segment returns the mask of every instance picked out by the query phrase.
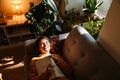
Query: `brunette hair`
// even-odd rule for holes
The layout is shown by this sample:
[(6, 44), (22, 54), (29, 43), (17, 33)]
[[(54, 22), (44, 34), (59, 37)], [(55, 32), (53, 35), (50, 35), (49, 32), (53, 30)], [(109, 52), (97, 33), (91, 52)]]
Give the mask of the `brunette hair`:
[(41, 36), (36, 40), (35, 45), (35, 49), (38, 50), (39, 46), (39, 42), (43, 39), (47, 39), (50, 43), (50, 41), (49, 37), (45, 36)]

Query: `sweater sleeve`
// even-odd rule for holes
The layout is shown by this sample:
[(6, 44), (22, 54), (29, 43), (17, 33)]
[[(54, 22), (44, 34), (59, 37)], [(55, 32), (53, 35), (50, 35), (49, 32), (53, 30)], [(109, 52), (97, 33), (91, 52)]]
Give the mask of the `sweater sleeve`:
[(71, 78), (72, 74), (72, 69), (70, 65), (58, 54), (52, 54), (52, 56), (57, 65), (59, 66), (63, 73), (64, 73), (66, 77)]

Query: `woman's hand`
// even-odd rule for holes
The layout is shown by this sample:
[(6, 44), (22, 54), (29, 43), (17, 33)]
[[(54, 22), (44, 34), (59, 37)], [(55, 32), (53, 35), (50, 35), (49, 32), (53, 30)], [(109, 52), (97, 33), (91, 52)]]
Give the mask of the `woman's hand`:
[(52, 73), (53, 72), (54, 72), (53, 68), (54, 66), (50, 64), (49, 64), (47, 68), (46, 73), (47, 75), (51, 75)]
[(44, 73), (39, 76), (39, 80), (49, 80), (50, 77), (54, 71), (53, 68), (54, 66), (50, 64), (49, 64), (46, 71), (44, 72), (46, 73)]
[(56, 63), (57, 64), (60, 66), (61, 65), (66, 65), (66, 61), (58, 54), (52, 54), (52, 56)]
[(58, 60), (63, 59), (59, 54), (52, 54), (52, 56), (53, 58)]

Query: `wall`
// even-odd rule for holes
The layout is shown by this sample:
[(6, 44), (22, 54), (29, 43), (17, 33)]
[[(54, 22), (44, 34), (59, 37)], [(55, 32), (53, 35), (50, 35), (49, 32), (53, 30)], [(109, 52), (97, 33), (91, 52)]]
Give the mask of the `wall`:
[[(10, 9), (12, 9), (11, 2), (10, 1), (12, 0), (0, 0), (0, 12), (6, 12), (7, 14), (7, 12), (11, 14), (12, 14), (12, 10)], [(7, 6), (6, 7), (6, 5), (7, 5)]]
[(106, 17), (108, 11), (111, 4), (112, 0), (101, 0), (104, 2), (99, 8), (97, 12), (97, 16), (98, 14), (101, 18)]
[(66, 6), (66, 10), (70, 10), (70, 9), (74, 8), (82, 14), (83, 14), (82, 11), (83, 5), (85, 2), (85, 0), (68, 0), (68, 5)]
[(118, 0), (113, 0), (112, 4), (108, 12), (105, 23), (104, 24), (99, 35), (98, 40), (100, 43), (110, 54), (119, 64), (120, 62), (120, 1)]
[[(66, 6), (66, 10), (70, 10), (70, 9), (74, 8), (78, 11), (79, 11), (82, 16), (83, 14), (82, 9), (85, 2), (85, 0), (68, 0), (69, 4)], [(100, 0), (104, 2), (100, 7), (98, 10), (97, 15), (101, 16), (102, 17), (106, 17), (107, 12), (109, 8), (112, 1), (113, 0)]]

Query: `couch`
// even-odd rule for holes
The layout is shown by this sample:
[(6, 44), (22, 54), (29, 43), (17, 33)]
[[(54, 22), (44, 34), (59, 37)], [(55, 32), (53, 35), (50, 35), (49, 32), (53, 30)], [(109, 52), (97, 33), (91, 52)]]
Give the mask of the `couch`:
[[(75, 27), (70, 33), (66, 33), (53, 36), (57, 44), (56, 46), (58, 53), (62, 54), (65, 60), (72, 66), (73, 72), (74, 80), (120, 80), (120, 65), (105, 51), (99, 43), (95, 40), (94, 39), (83, 27), (79, 26)], [(32, 51), (32, 47), (30, 47), (30, 44), (27, 44), (28, 43), (32, 43), (31, 45), (34, 45), (31, 41), (26, 41), (26, 42), (28, 48), (26, 49), (28, 53), (31, 49)], [(34, 43), (34, 40), (33, 41)]]
[[(79, 26), (76, 26), (71, 32), (57, 35), (51, 37), (55, 39), (56, 39), (54, 43), (56, 43), (56, 47), (57, 47), (56, 51), (57, 51), (61, 54), (62, 54), (64, 58), (71, 66), (72, 67), (74, 80), (120, 80), (120, 64), (117, 63), (102, 47), (99, 43), (95, 40), (94, 39), (83, 27)], [(27, 73), (27, 68), (29, 63), (30, 57), (31, 59), (34, 55), (33, 54), (31, 55), (29, 54), (33, 49), (34, 44), (36, 40), (37, 39), (32, 39), (24, 42), (23, 45), (19, 45), (22, 46), (21, 49), (25, 55), (24, 59), (25, 73)], [(19, 52), (14, 49), (14, 53), (20, 54)], [(18, 45), (17, 47), (19, 47)], [(28, 57), (29, 55), (29, 59)]]
[(73, 71), (75, 79), (76, 80), (120, 80), (120, 65), (108, 54), (96, 40), (94, 40), (92, 36), (82, 27), (79, 26), (77, 27), (71, 31), (67, 38), (65, 39), (63, 47), (63, 55), (70, 65), (71, 65), (74, 72)]

